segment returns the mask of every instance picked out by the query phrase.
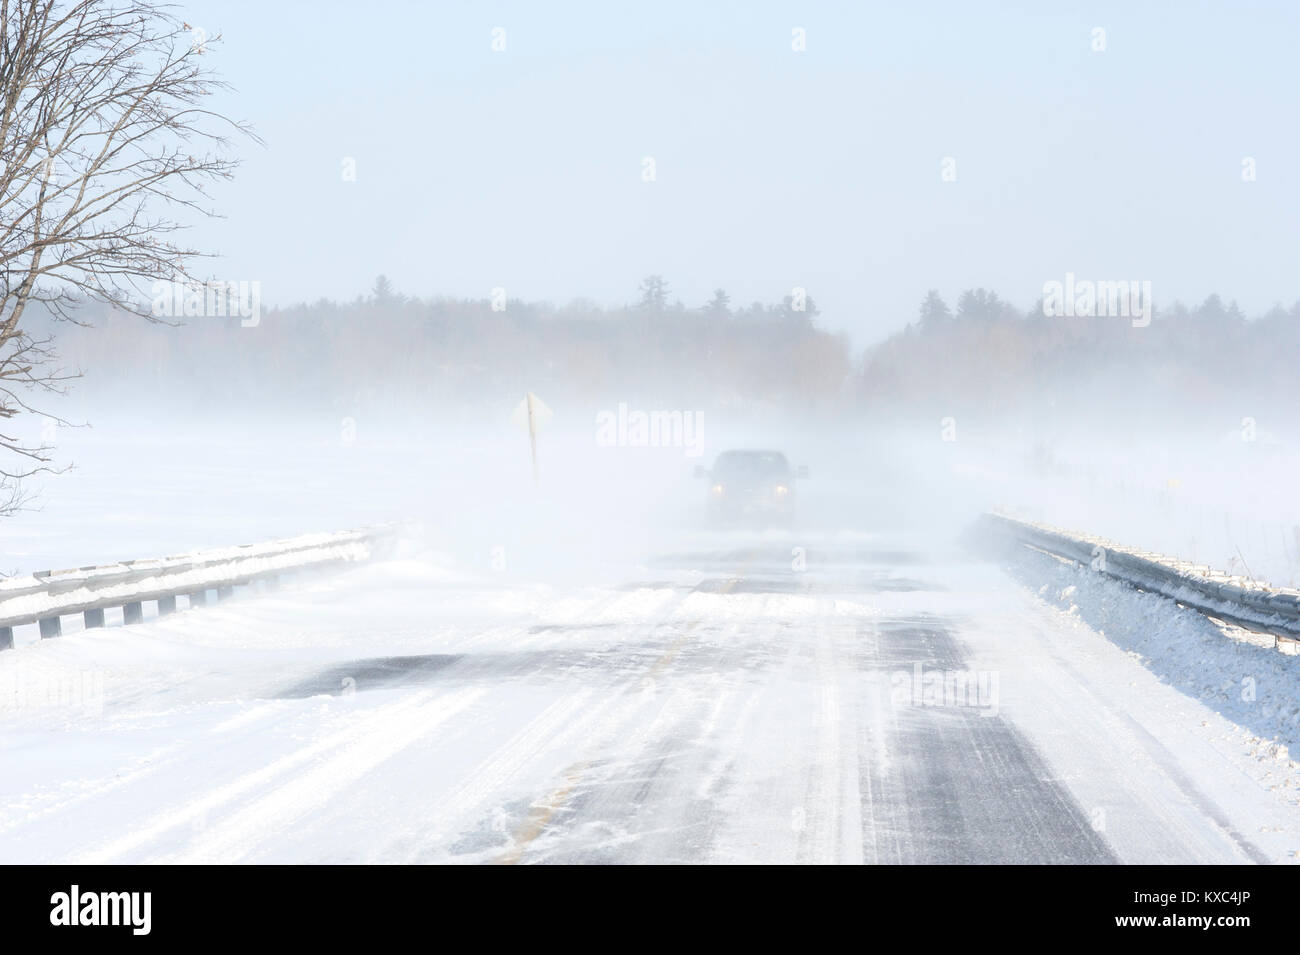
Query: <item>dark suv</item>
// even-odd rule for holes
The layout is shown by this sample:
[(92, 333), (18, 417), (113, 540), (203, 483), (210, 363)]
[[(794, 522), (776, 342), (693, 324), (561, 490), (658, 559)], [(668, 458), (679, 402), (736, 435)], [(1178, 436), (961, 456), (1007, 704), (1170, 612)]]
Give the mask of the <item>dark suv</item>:
[(696, 466), (695, 477), (708, 477), (709, 485), (706, 495), (706, 514), (712, 523), (787, 523), (793, 519), (795, 502), (795, 478), (807, 478), (807, 468), (793, 469), (784, 454), (778, 451), (762, 450), (728, 450), (718, 456), (711, 470)]

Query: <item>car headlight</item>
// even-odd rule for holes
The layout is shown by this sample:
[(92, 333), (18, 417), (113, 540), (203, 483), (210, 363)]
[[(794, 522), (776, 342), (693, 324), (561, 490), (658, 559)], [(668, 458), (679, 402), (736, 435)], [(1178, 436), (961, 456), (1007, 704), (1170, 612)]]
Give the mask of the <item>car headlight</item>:
[(789, 493), (789, 487), (786, 485), (777, 484), (774, 489), (774, 493), (778, 496), (783, 496)]
[(724, 492), (724, 486), (721, 484), (714, 484), (711, 489), (712, 493), (721, 496)]

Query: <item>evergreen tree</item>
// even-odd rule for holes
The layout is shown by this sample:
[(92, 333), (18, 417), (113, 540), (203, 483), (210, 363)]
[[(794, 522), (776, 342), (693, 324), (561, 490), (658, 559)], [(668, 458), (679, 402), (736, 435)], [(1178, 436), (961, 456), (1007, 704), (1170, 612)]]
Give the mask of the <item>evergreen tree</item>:
[(922, 331), (932, 331), (944, 326), (952, 321), (953, 316), (951, 311), (937, 290), (931, 289), (927, 293), (921, 305), (919, 315), (919, 326)]
[(730, 297), (723, 289), (719, 288), (714, 290), (713, 297), (704, 307), (705, 314), (715, 317), (726, 317), (730, 315)]
[(374, 304), (382, 306), (392, 304), (400, 300), (399, 296), (395, 292), (391, 282), (385, 275), (380, 274), (376, 279), (371, 292), (371, 300)]
[(638, 308), (657, 314), (665, 311), (668, 297), (669, 285), (660, 275), (651, 275), (643, 279), (639, 288), (641, 295)]

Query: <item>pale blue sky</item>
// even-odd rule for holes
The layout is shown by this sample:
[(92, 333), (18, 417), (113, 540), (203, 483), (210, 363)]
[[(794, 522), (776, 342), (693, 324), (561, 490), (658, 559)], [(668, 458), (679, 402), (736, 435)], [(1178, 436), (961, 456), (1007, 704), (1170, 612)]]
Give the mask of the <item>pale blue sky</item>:
[[(962, 288), (983, 284), (1023, 307), (1037, 299), (1044, 281), (1065, 277), (1150, 280), (1156, 302), (1197, 301), (1216, 289), (1252, 313), (1300, 297), (1300, 68), (1296, 64), (1300, 3), (539, 3), (271, 3), (226, 0), (180, 6), (184, 18), (225, 40), (210, 56), (236, 91), (219, 105), (257, 128), (267, 146), (242, 145), (247, 164), (217, 198), (228, 219), (201, 225), (190, 238), (223, 254), (212, 270), (224, 278), (261, 280), (265, 304), (356, 296), (382, 271), (407, 294), (486, 297), (494, 285), (524, 299), (628, 301), (645, 274), (661, 272), (688, 306), (700, 305), (720, 285), (738, 302), (778, 300), (796, 285), (809, 289), (831, 327), (848, 329), (860, 345), (910, 320), (927, 287), (938, 287), (951, 302)], [(357, 182), (341, 181), (342, 158), (356, 158)], [(957, 182), (941, 182), (940, 162), (956, 159)], [(791, 51), (792, 28), (806, 29), (807, 52)], [(1259, 180), (1243, 183), (1241, 162), (1254, 156)], [(642, 182), (642, 158), (656, 159), (657, 182)], [(1106, 29), (1107, 51), (1092, 52), (1092, 28)], [(490, 49), (494, 27), (506, 30), (506, 52)]]

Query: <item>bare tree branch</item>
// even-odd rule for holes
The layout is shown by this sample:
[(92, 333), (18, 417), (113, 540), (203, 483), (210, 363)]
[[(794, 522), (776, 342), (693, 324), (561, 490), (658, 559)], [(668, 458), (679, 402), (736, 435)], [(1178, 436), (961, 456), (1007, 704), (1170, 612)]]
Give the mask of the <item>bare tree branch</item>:
[[(199, 45), (170, 7), (145, 0), (0, 0), (0, 422), (34, 411), (25, 395), (61, 392), (76, 375), (59, 369), (50, 339), (28, 336), (23, 321), (28, 304), (36, 303), (57, 320), (78, 322), (76, 309), (90, 300), (152, 320), (149, 289), (159, 282), (198, 283), (192, 268), (204, 254), (173, 241), (183, 224), (170, 217), (181, 210), (216, 215), (206, 204), (209, 184), (230, 178), (238, 162), (227, 157), (233, 136), (257, 137), (245, 126), (204, 107), (209, 96), (227, 87), (200, 63), (211, 38)], [(0, 515), (10, 512), (25, 500), (17, 484), (25, 477), (51, 469), (49, 447), (28, 445), (7, 431), (0, 434), (0, 452), (16, 462), (0, 465)]]

